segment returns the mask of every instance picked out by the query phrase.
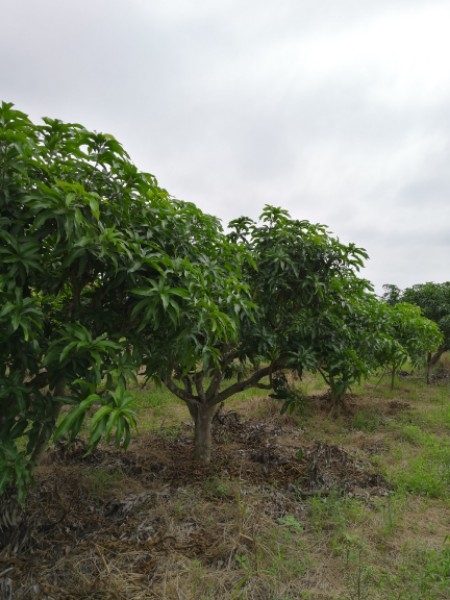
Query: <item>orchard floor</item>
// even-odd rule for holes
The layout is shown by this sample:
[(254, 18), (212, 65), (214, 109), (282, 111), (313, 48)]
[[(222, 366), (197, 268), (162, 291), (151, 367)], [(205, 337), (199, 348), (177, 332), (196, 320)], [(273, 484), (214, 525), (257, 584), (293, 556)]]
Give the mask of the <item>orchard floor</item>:
[[(416, 596), (402, 594), (402, 579), (414, 565), (414, 549), (418, 544), (440, 552), (450, 525), (448, 503), (412, 495), (400, 497), (386, 475), (396, 437), (395, 422), (416, 410), (409, 400), (392, 396), (385, 398), (347, 397), (347, 412), (336, 419), (330, 418), (328, 397), (319, 395), (308, 402), (305, 416), (279, 415), (279, 405), (269, 398), (258, 398), (221, 410), (215, 419), (213, 460), (206, 468), (192, 461), (192, 428), (187, 419), (177, 427), (161, 427), (138, 434), (126, 451), (103, 445), (88, 456), (82, 437), (67, 446), (59, 444), (48, 451), (26, 506), (31, 535), (27, 550), (20, 555), (0, 557), (0, 575), (9, 579), (12, 600), (147, 599), (250, 599), (261, 600), (383, 598), (420, 598), (420, 584)], [(427, 598), (450, 598), (443, 586), (428, 586)], [(373, 427), (359, 416), (376, 414)]]

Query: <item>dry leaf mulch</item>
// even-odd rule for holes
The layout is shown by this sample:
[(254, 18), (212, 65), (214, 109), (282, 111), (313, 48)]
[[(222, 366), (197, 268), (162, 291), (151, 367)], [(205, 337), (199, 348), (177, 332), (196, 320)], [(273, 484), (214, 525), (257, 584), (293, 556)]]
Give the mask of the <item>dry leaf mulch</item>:
[(27, 549), (19, 556), (0, 556), (0, 577), (3, 581), (4, 597), (13, 600), (116, 599), (164, 598), (167, 590), (167, 573), (191, 572), (192, 561), (198, 561), (219, 573), (230, 569), (236, 553), (251, 549), (255, 542), (257, 529), (265, 522), (276, 523), (288, 514), (301, 520), (306, 497), (335, 493), (364, 498), (389, 494), (390, 486), (368, 461), (341, 447), (320, 442), (306, 443), (301, 429), (276, 419), (267, 422), (241, 419), (237, 413), (230, 411), (217, 414), (214, 425), (214, 458), (209, 466), (197, 465), (192, 458), (192, 427), (186, 424), (175, 438), (161, 432), (144, 435), (130, 445), (127, 452), (104, 446), (87, 455), (85, 442), (80, 438), (68, 445), (58, 444), (48, 452), (45, 463), (37, 473), (37, 484), (28, 498), (27, 511), (30, 537)]

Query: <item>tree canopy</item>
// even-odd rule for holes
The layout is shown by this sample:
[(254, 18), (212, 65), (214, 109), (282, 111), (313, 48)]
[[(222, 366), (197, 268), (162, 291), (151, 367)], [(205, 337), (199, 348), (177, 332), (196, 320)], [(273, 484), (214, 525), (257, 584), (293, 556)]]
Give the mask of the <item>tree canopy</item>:
[[(362, 361), (351, 361), (356, 355), (356, 335), (362, 336), (357, 330), (355, 314), (370, 295), (371, 284), (356, 275), (367, 254), (353, 245), (344, 245), (331, 235), (325, 226), (291, 218), (286, 210), (266, 205), (258, 223), (244, 216), (231, 222), (227, 242), (233, 244), (233, 268), (237, 268), (250, 302), (243, 305), (237, 301), (239, 294), (227, 299), (223, 309), (233, 322), (237, 334), (235, 339), (199, 344), (197, 339), (186, 338), (195, 358), (192, 369), (183, 371), (178, 365), (181, 349), (177, 344), (167, 350), (166, 364), (170, 365), (164, 380), (169, 389), (186, 402), (196, 424), (196, 454), (207, 461), (210, 455), (211, 419), (216, 406), (236, 393), (257, 384), (268, 376), (272, 387), (280, 370), (293, 369), (301, 374), (305, 370), (319, 370), (326, 375), (338, 398), (368, 370)], [(346, 321), (348, 330), (347, 340), (343, 342), (339, 332)], [(348, 356), (343, 359), (344, 346)], [(224, 297), (215, 301), (223, 304)], [(364, 333), (367, 339), (367, 321)]]

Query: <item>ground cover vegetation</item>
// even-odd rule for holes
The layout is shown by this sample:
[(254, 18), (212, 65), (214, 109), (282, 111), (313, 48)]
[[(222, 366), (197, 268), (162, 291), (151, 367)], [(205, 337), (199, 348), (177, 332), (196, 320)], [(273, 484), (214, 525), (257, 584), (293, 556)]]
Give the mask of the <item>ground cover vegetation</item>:
[[(214, 418), (219, 419), (224, 402), (249, 389), (261, 387), (288, 412), (301, 410), (305, 400), (291, 373), (301, 380), (310, 375), (321, 375), (328, 388), (327, 409), (335, 415), (348, 410), (348, 390), (375, 372), (389, 367), (392, 385), (406, 360), (416, 365), (428, 354), (441, 357), (446, 335), (444, 314), (428, 312), (428, 320), (410, 294), (378, 300), (369, 282), (358, 276), (366, 256), (365, 250), (339, 242), (324, 226), (294, 219), (281, 208), (265, 206), (258, 223), (243, 216), (231, 223), (226, 234), (217, 218), (202, 213), (196, 206), (173, 199), (151, 175), (137, 170), (120, 144), (112, 136), (91, 132), (79, 125), (46, 118), (39, 126), (7, 102), (0, 107), (0, 323), (2, 342), (0, 349), (0, 547), (8, 554), (21, 552), (28, 546), (31, 535), (23, 504), (35, 470), (52, 439), (74, 442), (87, 423), (85, 450), (93, 456), (100, 441), (128, 447), (136, 421), (136, 393), (129, 388), (141, 377), (163, 385), (184, 402), (193, 421), (194, 463), (184, 456), (187, 470), (195, 480), (196, 469), (206, 469), (211, 458)], [(439, 446), (430, 439), (428, 446), (430, 457)], [(313, 493), (328, 491), (318, 485)], [(152, 387), (147, 402), (157, 393)], [(171, 424), (175, 435), (183, 433)]]
[(51, 444), (35, 474), (36, 484), (27, 496), (26, 513), (31, 534), (27, 546), (18, 555), (1, 555), (2, 578), (18, 598), (77, 599), (83, 598), (216, 599), (299, 599), (330, 600), (447, 599), (450, 582), (449, 512), (450, 492), (450, 434), (449, 363), (444, 363), (429, 386), (420, 372), (399, 376), (392, 391), (389, 373), (368, 380), (347, 397), (347, 412), (337, 417), (330, 416), (328, 387), (318, 376), (306, 375), (302, 383), (303, 405), (298, 412), (280, 414), (280, 401), (272, 398), (263, 390), (241, 392), (218, 413), (213, 422), (215, 461), (205, 465), (192, 459), (193, 423), (184, 403), (151, 382), (132, 388), (140, 430), (126, 451), (103, 442), (87, 455), (89, 423), (71, 444)]

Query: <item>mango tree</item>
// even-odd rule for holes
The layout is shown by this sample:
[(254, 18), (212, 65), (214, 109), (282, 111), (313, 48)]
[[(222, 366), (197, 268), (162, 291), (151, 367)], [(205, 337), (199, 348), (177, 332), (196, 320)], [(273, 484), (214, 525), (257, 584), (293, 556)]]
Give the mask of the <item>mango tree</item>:
[(317, 358), (317, 370), (329, 386), (331, 398), (331, 408), (338, 411), (345, 404), (344, 397), (352, 386), (368, 376), (379, 367), (377, 348), (382, 340), (388, 333), (382, 315), (382, 304), (371, 291), (371, 287), (365, 280), (354, 278), (336, 282), (335, 299), (317, 320), (317, 332), (313, 341)]
[(442, 336), (436, 324), (432, 321), (424, 317), (420, 308), (409, 303), (399, 302), (394, 305), (381, 301), (379, 320), (381, 325), (379, 340), (375, 347), (375, 352), (377, 363), (380, 367), (389, 367), (391, 376), (391, 389), (394, 388), (396, 375), (406, 362), (410, 362), (415, 367), (425, 363), (427, 354), (438, 348), (442, 340)]
[[(136, 331), (142, 347), (142, 362), (146, 369), (147, 376), (164, 383), (168, 389), (185, 402), (194, 423), (194, 453), (197, 458), (206, 462), (210, 459), (211, 436), (211, 422), (216, 406), (229, 396), (220, 387), (223, 379), (236, 357), (236, 345), (242, 323), (253, 318), (254, 306), (251, 300), (249, 290), (242, 274), (243, 253), (241, 248), (226, 238), (217, 219), (204, 214), (193, 206), (187, 206), (190, 217), (188, 225), (179, 221), (177, 213), (166, 214), (166, 223), (173, 233), (180, 229), (178, 237), (182, 255), (173, 260), (174, 269), (169, 269), (156, 280), (149, 278), (146, 285), (131, 292), (139, 299), (132, 312), (132, 318), (140, 320)], [(183, 281), (183, 267), (187, 258), (195, 267), (195, 277)], [(245, 388), (247, 383), (241, 382), (235, 384), (232, 393)], [(186, 243), (186, 247), (180, 242), (183, 238)], [(193, 231), (186, 237), (191, 227)]]
[(443, 340), (438, 327), (433, 321), (424, 317), (419, 307), (403, 302), (391, 306), (361, 287), (362, 281), (352, 282), (357, 288), (354, 292), (343, 294), (341, 302), (334, 305), (333, 310), (325, 313), (320, 320), (321, 331), (318, 351), (320, 358), (318, 370), (330, 386), (333, 399), (338, 402), (342, 402), (342, 396), (352, 384), (358, 382), (380, 368), (388, 366), (391, 370), (391, 387), (393, 388), (396, 374), (408, 360), (416, 367), (424, 361), (427, 353), (435, 351)]
[[(231, 222), (228, 240), (221, 240), (212, 256), (217, 276), (212, 271), (209, 280), (210, 292), (221, 313), (227, 316), (237, 335), (226, 338), (223, 331), (211, 327), (205, 332), (204, 325), (186, 315), (181, 321), (185, 326), (181, 335), (169, 345), (161, 338), (161, 344), (153, 347), (147, 358), (148, 373), (158, 373), (171, 391), (186, 402), (195, 423), (195, 456), (206, 463), (211, 459), (211, 421), (217, 406), (244, 389), (258, 385), (265, 377), (273, 385), (277, 373), (283, 369), (295, 369), (300, 373), (305, 369), (317, 369), (320, 355), (318, 351), (321, 329), (318, 324), (325, 311), (332, 311), (335, 304), (341, 303), (349, 289), (356, 292), (357, 286), (346, 286), (341, 281), (353, 281), (365, 255), (364, 251), (352, 245), (344, 245), (330, 235), (324, 226), (293, 219), (282, 209), (266, 206), (258, 223), (244, 217)], [(151, 289), (149, 298), (143, 300), (140, 310), (145, 311), (146, 302), (151, 306)], [(183, 368), (187, 355), (191, 360), (190, 369)], [(237, 276), (242, 283), (238, 287), (233, 279)]]
[(428, 352), (427, 357), (427, 381), (429, 384), (431, 377), (431, 370), (433, 366), (437, 364), (443, 353), (450, 350), (450, 282), (437, 283), (431, 282), (413, 285), (401, 291), (397, 286), (390, 284), (384, 286), (385, 291), (384, 298), (389, 304), (394, 305), (399, 302), (403, 302), (415, 305), (421, 308), (423, 316), (436, 323), (442, 336), (439, 346)]
[[(89, 408), (95, 409), (89, 443), (96, 444), (102, 435), (126, 446), (134, 420), (126, 385), (152, 344), (173, 343), (173, 337), (184, 337), (176, 322), (182, 312), (191, 322), (200, 322), (207, 336), (210, 330), (231, 340), (234, 325), (215, 305), (208, 290), (210, 264), (193, 265), (188, 253), (206, 241), (197, 237), (196, 208), (172, 200), (151, 175), (139, 172), (114, 137), (89, 131), (81, 126), (48, 119), (38, 126), (9, 103), (0, 106), (0, 299), (0, 524), (3, 545), (17, 543), (17, 500), (23, 500), (35, 465), (52, 434), (76, 436)], [(192, 364), (192, 356), (180, 353), (178, 363), (182, 369)], [(142, 294), (149, 300), (141, 315)], [(148, 326), (145, 337), (141, 332), (143, 319)], [(217, 223), (205, 219), (213, 232)], [(63, 417), (56, 431), (57, 416)]]

